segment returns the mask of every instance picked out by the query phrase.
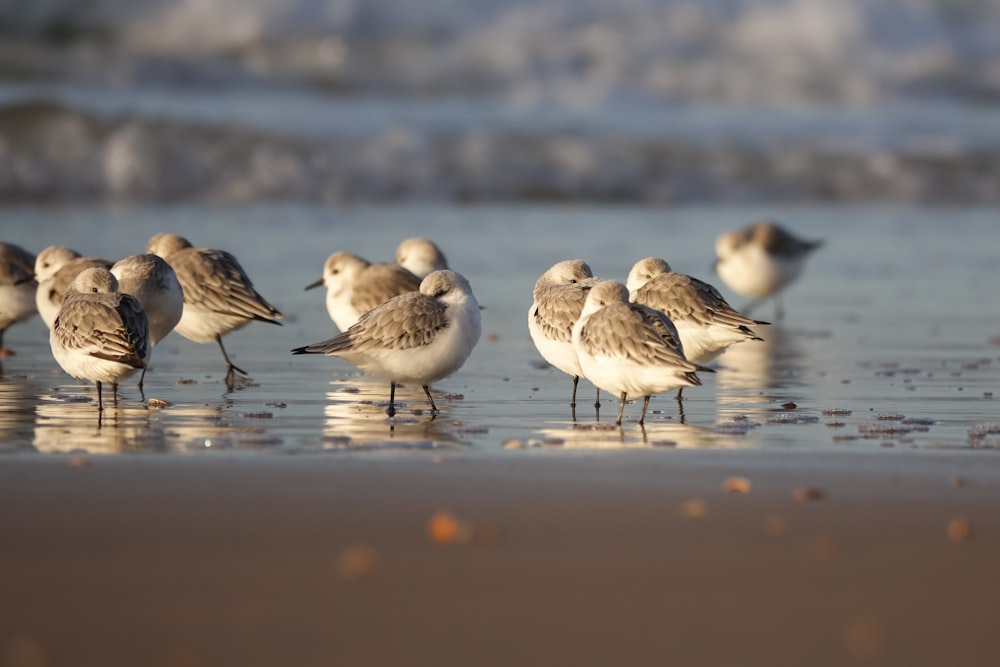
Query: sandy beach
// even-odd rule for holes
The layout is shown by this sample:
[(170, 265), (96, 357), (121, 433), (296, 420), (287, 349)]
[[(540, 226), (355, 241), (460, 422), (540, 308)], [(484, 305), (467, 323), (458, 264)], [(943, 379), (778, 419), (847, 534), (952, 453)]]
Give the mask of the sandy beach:
[(787, 665), (994, 665), (998, 610), (996, 574), (1000, 547), (1000, 475), (992, 453), (906, 452), (837, 456), (818, 453), (660, 451), (655, 452), (476, 456), (411, 454), (175, 457), (7, 457), (0, 471), (5, 511), (0, 513), (3, 665), (12, 667), (142, 665), (161, 667), (360, 664)]

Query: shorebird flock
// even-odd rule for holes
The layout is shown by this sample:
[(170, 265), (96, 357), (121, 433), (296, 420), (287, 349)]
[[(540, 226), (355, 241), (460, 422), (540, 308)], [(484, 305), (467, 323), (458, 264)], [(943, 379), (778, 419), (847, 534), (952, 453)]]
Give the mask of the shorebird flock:
[[(115, 262), (82, 256), (70, 248), (50, 245), (36, 256), (16, 245), (0, 242), (0, 349), (7, 328), (38, 313), (50, 330), (49, 344), (55, 361), (69, 376), (96, 384), (99, 414), (104, 409), (103, 386), (110, 383), (115, 402), (119, 383), (138, 373), (140, 390), (155, 347), (171, 330), (196, 343), (217, 343), (225, 361), (227, 386), (248, 372), (232, 363), (222, 337), (255, 321), (281, 326), (282, 314), (256, 290), (237, 258), (225, 250), (196, 247), (183, 237), (163, 232), (150, 238), (145, 252)], [(550, 365), (572, 377), (571, 412), (575, 421), (577, 385), (582, 377), (597, 387), (597, 410), (601, 389), (619, 398), (616, 422), (620, 426), (626, 400), (644, 399), (639, 424), (643, 424), (651, 396), (677, 389), (678, 403), (684, 388), (702, 384), (697, 374), (715, 372), (708, 364), (730, 345), (763, 340), (753, 328), (769, 324), (733, 309), (713, 286), (694, 277), (674, 272), (665, 260), (651, 256), (634, 264), (625, 283), (595, 278), (585, 260), (560, 260), (537, 279), (528, 313), (528, 331), (540, 355)], [(481, 334), (480, 307), (466, 278), (449, 269), (444, 253), (428, 238), (403, 240), (392, 262), (373, 263), (347, 252), (333, 252), (322, 268), (322, 277), (304, 288), (325, 287), (327, 313), (341, 333), (328, 340), (292, 349), (290, 353), (334, 355), (389, 383), (388, 417), (396, 415), (395, 395), (398, 384), (420, 384), (435, 416), (438, 412), (429, 386), (455, 373), (467, 361)], [(733, 292), (754, 298), (753, 307), (769, 297), (776, 300), (775, 317), (784, 316), (779, 294), (801, 274), (806, 259), (822, 242), (800, 240), (774, 222), (765, 221), (719, 235), (716, 245), (718, 275)]]

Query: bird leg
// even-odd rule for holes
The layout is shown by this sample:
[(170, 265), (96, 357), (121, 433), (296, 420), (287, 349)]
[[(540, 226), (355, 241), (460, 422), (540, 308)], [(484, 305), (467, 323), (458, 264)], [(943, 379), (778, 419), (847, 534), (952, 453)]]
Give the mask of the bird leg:
[(431, 405), (432, 414), (435, 415), (439, 412), (435, 404), (428, 385), (423, 385), (422, 387)]
[(98, 394), (98, 400), (99, 412), (103, 412), (102, 388), (102, 384), (100, 381), (96, 381), (96, 386)]
[(622, 416), (625, 403), (626, 399), (626, 392), (621, 392), (619, 408), (616, 421), (616, 425), (620, 426), (622, 422)]
[(575, 375), (573, 378), (573, 387), (570, 406), (573, 410), (575, 421), (575, 417), (576, 397), (578, 384), (579, 380), (579, 376)]
[(221, 335), (217, 335), (216, 338), (225, 360), (227, 364), (227, 372), (226, 377), (227, 383), (230, 385), (236, 371), (245, 376), (248, 376), (248, 373), (242, 369), (234, 365), (231, 361), (224, 347), (222, 340)]
[(389, 405), (386, 411), (387, 414), (390, 418), (395, 416), (396, 412), (395, 407), (395, 397), (396, 383), (391, 381), (390, 386), (390, 398)]
[(643, 403), (642, 410), (639, 422), (640, 425), (644, 425), (644, 420), (650, 398), (650, 395), (645, 395)]

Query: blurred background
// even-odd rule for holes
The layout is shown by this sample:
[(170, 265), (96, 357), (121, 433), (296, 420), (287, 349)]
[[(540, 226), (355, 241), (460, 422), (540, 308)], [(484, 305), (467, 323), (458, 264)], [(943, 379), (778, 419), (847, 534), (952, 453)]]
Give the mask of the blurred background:
[(826, 202), (992, 205), (1000, 200), (1000, 3), (994, 0), (304, 0), (0, 0), (0, 204), (60, 201), (162, 203), (179, 200), (231, 204), (286, 200), (320, 203), (392, 201), (471, 202), (785, 203)]

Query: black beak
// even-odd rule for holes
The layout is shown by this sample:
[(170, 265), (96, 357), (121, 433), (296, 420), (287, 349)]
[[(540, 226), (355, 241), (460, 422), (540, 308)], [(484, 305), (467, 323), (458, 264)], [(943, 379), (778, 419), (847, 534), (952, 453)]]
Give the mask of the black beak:
[(320, 279), (308, 285), (303, 289), (308, 290), (324, 285), (324, 281), (322, 277)]

